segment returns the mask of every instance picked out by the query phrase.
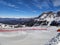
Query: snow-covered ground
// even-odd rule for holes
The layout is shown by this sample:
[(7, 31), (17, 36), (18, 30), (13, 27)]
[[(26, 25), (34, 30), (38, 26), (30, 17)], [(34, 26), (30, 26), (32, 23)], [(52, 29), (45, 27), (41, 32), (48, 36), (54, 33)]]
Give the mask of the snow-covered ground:
[(49, 43), (45, 44), (46, 45), (60, 45), (60, 33), (56, 33), (58, 34), (50, 40)]
[(51, 31), (45, 30), (47, 31), (42, 30), (38, 31), (40, 30), (28, 30), (26, 31), (20, 31), (15, 33), (11, 32), (10, 34), (8, 33), (0, 33), (0, 45), (44, 45), (48, 43), (49, 43), (50, 40), (57, 35), (57, 32), (55, 31)]

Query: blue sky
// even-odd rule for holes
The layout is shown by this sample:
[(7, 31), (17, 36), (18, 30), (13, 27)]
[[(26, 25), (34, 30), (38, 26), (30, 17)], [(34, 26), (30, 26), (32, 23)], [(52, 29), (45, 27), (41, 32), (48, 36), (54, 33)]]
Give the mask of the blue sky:
[(60, 10), (60, 0), (0, 0), (0, 17), (11, 17), (9, 18), (13, 17), (22, 18), (30, 17), (34, 17), (38, 16), (42, 13), (46, 11), (55, 11), (53, 12), (58, 11)]

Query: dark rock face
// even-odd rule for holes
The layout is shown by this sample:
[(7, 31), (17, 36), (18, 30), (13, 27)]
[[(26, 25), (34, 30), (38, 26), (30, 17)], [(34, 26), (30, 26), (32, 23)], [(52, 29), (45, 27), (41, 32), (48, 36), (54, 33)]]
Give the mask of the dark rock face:
[(54, 12), (50, 11), (48, 12), (46, 13), (49, 14), (53, 13)]
[(58, 11), (57, 14), (57, 16), (60, 16), (60, 11)]

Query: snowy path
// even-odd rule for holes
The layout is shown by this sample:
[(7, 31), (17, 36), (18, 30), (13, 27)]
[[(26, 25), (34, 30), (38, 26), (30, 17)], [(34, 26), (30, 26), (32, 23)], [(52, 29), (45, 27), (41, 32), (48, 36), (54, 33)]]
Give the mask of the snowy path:
[(9, 35), (8, 35), (5, 37), (4, 37), (0, 35), (0, 44), (3, 45), (44, 45), (49, 42), (49, 40), (57, 35), (57, 33), (53, 31), (26, 31), (22, 32), (19, 32), (19, 34), (14, 36), (9, 37)]

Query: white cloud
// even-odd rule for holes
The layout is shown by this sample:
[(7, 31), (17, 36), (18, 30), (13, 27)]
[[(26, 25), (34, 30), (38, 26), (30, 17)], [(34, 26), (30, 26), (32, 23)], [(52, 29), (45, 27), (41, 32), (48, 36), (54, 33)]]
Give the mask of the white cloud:
[(25, 11), (16, 9), (14, 10), (21, 13), (25, 13)]
[(60, 6), (60, 0), (56, 0), (54, 1), (53, 2), (54, 6)]
[(17, 2), (18, 4), (22, 4), (23, 6), (23, 2)]
[(22, 3), (24, 2), (19, 2), (17, 3), (23, 5), (31, 10), (34, 10), (27, 4)]
[(37, 3), (38, 3), (38, 0), (32, 0)]
[(15, 11), (19, 11), (21, 10), (15, 9)]
[(15, 8), (20, 8), (15, 5), (10, 3), (4, 2), (6, 1), (1, 0), (0, 3), (7, 6)]
[(25, 4), (23, 5), (33, 11), (32, 7), (28, 6), (30, 5)]
[(36, 5), (40, 10), (42, 8), (41, 5)]
[[(45, 5), (48, 5), (46, 1), (47, 0), (33, 0), (34, 2), (35, 3), (31, 3), (39, 9), (42, 9), (42, 4), (44, 5), (47, 4)], [(45, 4), (44, 4), (42, 3), (45, 3)]]
[(35, 9), (34, 11), (33, 9), (32, 12), (36, 13)]
[[(37, 12), (33, 9), (32, 8), (32, 7), (27, 4), (24, 4), (24, 3), (20, 1), (21, 2), (16, 2), (19, 4), (23, 5), (27, 8), (31, 10), (33, 12)], [(40, 9), (40, 6), (36, 6), (39, 7)], [(20, 11), (23, 12), (25, 11)]]
[(30, 9), (32, 9), (29, 5), (25, 4), (26, 7)]
[(42, 8), (40, 4), (33, 3), (31, 3), (39, 9), (41, 9)]
[[(38, 9), (42, 9), (43, 7), (50, 8), (50, 4), (51, 4), (50, 0), (34, 0), (33, 6), (34, 4)], [(52, 0), (52, 1), (53, 1), (54, 0)]]
[(16, 6), (10, 3), (8, 3), (5, 5), (12, 7), (16, 7)]

